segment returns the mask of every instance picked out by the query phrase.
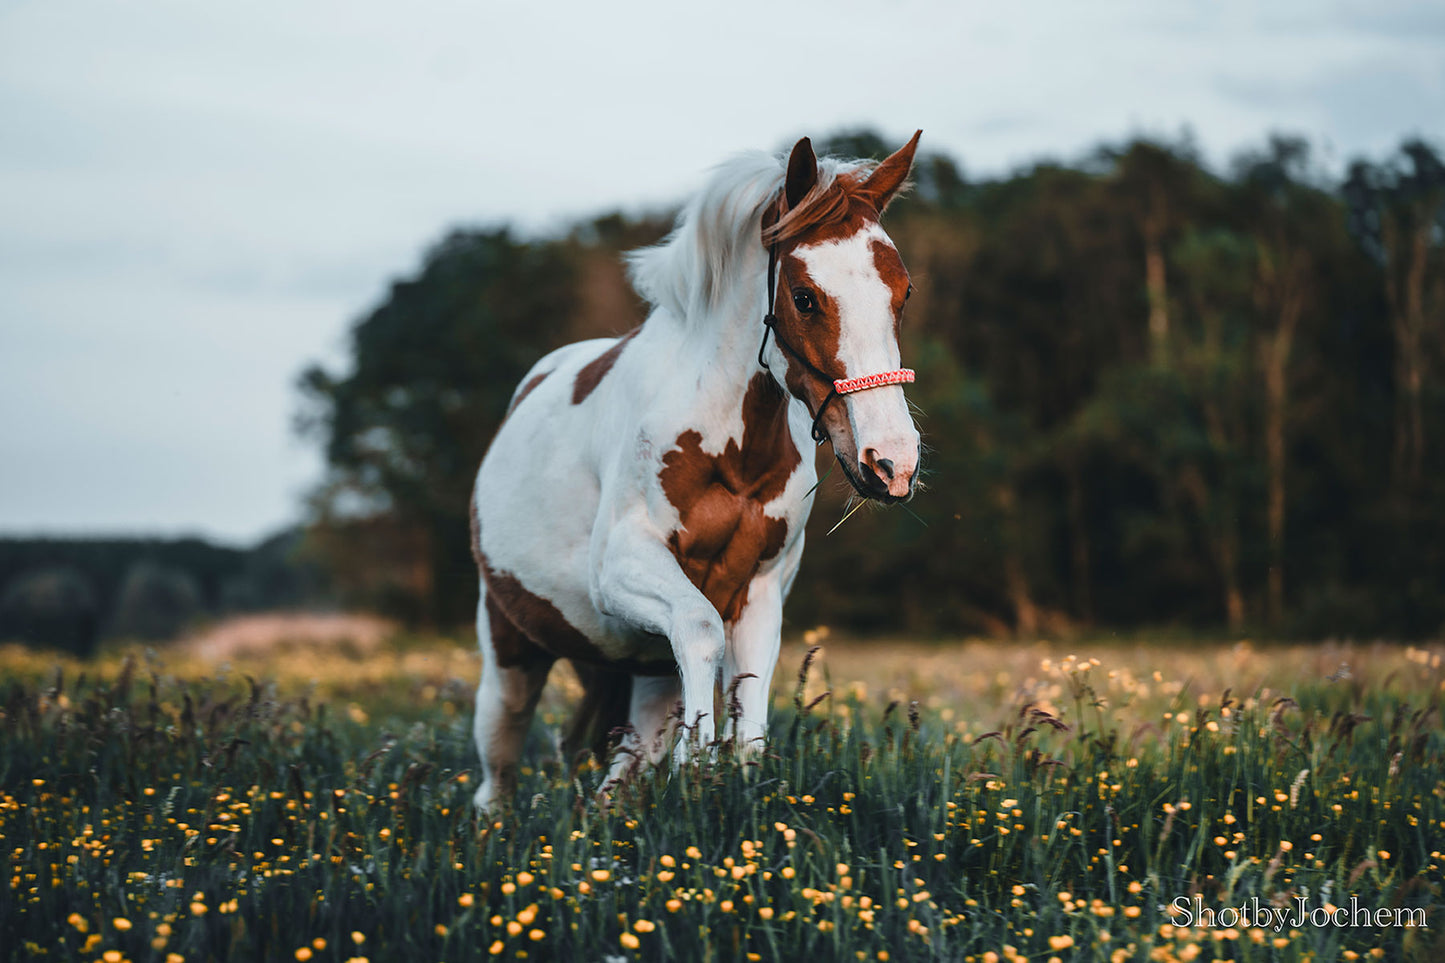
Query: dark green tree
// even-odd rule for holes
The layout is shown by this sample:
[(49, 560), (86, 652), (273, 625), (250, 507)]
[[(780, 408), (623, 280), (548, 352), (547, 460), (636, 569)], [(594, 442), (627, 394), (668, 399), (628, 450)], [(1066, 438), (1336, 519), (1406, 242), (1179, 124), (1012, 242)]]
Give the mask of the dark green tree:
[(24, 573), (9, 581), (0, 592), (0, 642), (18, 642), (55, 649), (77, 656), (88, 656), (94, 652), (100, 637), (100, 612), (92, 585), (83, 573), (70, 566), (55, 566)]
[(1439, 412), (1441, 364), (1445, 359), (1445, 164), (1434, 147), (1416, 138), (1403, 143), (1398, 156), (1379, 166), (1361, 160), (1352, 165), (1343, 189), (1352, 226), (1369, 253), (1380, 263), (1394, 341), (1396, 404), (1393, 463), (1397, 477), (1406, 488), (1418, 485), (1424, 477), (1428, 437), (1435, 435), (1426, 422)]

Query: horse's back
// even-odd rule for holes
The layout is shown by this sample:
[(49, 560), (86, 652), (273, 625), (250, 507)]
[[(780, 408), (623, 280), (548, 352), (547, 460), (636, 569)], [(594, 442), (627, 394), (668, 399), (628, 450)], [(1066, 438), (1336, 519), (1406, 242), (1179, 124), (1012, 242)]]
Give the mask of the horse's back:
[[(478, 474), (478, 489), (494, 495), (510, 487), (507, 482), (521, 468), (537, 471), (573, 468), (576, 461), (586, 456), (585, 446), (577, 443), (586, 438), (588, 424), (596, 414), (581, 403), (601, 379), (594, 374), (603, 359), (625, 341), (626, 337), (594, 339), (568, 344), (544, 356), (525, 375), (514, 392), (505, 417), (485, 455)], [(524, 497), (543, 479), (535, 478), (525, 486)]]

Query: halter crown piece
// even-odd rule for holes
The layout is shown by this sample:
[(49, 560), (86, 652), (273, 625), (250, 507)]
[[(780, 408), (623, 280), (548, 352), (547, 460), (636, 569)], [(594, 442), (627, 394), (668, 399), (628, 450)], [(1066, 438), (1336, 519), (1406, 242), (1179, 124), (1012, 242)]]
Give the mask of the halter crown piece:
[(766, 370), (771, 370), (764, 358), (769, 331), (780, 347), (816, 376), (831, 384), (830, 391), (814, 414), (811, 435), (816, 444), (822, 444), (828, 437), (820, 421), (830, 401), (841, 395), (896, 384), (911, 383), (915, 381), (914, 369), (902, 368), (846, 379), (834, 379), (816, 366), (788, 343), (777, 329), (778, 319), (774, 312), (777, 257), (777, 244), (769, 245), (769, 260), (767, 286), (768, 298), (768, 309), (763, 319), (765, 328), (758, 356), (758, 364)]

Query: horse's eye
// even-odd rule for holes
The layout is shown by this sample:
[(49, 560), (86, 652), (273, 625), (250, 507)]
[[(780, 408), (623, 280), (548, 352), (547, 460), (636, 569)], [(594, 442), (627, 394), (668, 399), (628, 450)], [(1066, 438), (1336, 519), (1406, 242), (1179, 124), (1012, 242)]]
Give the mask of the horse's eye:
[(905, 295), (905, 301), (912, 297), (913, 290), (913, 286), (910, 284), (907, 289)]
[(793, 292), (793, 302), (797, 310), (804, 313), (811, 313), (817, 310), (817, 306), (811, 293), (803, 290)]

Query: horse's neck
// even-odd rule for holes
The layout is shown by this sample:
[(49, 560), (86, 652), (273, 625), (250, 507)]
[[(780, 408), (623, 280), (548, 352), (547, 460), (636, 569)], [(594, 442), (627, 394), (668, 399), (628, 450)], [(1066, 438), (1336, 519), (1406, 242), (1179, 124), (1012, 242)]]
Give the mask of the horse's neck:
[(758, 363), (759, 346), (765, 329), (763, 325), (766, 256), (759, 256), (731, 287), (719, 305), (698, 316), (688, 318), (677, 330), (677, 360), (695, 377), (700, 400), (732, 407), (740, 405), (752, 376), (762, 370)]
[[(772, 375), (757, 363), (764, 332), (766, 256), (758, 257), (755, 270), (746, 272), (730, 296), (717, 309), (670, 329), (667, 365), (677, 385), (679, 409), (687, 411), (701, 424), (731, 426), (728, 434), (741, 444), (760, 441), (755, 431), (739, 433), (745, 404), (750, 419), (763, 418), (771, 431), (790, 433), (788, 411), (793, 399), (773, 383)], [(766, 392), (753, 384), (760, 378), (766, 381)], [(766, 442), (771, 446), (789, 441), (789, 437)]]

